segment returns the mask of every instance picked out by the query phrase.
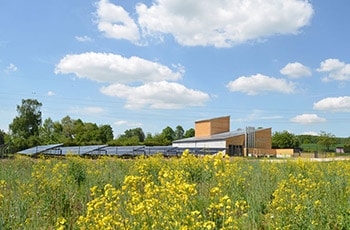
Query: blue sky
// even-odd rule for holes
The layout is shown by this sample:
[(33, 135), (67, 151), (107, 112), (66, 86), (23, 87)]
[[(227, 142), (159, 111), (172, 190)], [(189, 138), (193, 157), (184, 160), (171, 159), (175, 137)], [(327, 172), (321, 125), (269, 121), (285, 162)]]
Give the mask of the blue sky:
[(0, 2), (0, 129), (8, 132), (8, 126), (17, 114), (16, 106), (21, 104), (21, 99), (32, 98), (42, 103), (43, 119), (50, 118), (57, 122), (67, 115), (74, 119), (80, 118), (85, 122), (112, 125), (115, 136), (131, 128), (141, 127), (146, 133), (159, 133), (167, 126), (174, 128), (179, 124), (186, 129), (194, 127), (194, 121), (223, 116), (231, 115), (231, 131), (248, 126), (263, 127), (272, 127), (273, 132), (286, 130), (295, 134), (317, 134), (323, 131), (342, 137), (350, 137), (350, 30), (348, 29), (350, 2), (346, 0), (331, 1), (273, 0), (269, 1), (249, 0), (186, 1), (160, 0), (149, 1), (87, 0), (35, 1), (13, 0)]

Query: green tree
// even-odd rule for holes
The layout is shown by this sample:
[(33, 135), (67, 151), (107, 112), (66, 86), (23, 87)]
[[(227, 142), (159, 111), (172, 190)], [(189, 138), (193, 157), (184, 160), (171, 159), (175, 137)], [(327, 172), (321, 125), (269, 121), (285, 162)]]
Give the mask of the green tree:
[(57, 141), (57, 139), (55, 137), (55, 124), (52, 120), (51, 118), (46, 118), (48, 119), (45, 119), (42, 126), (40, 127), (39, 132), (40, 139), (43, 145), (44, 144), (49, 144), (56, 143)]
[(331, 134), (332, 133), (327, 133), (323, 131), (320, 132), (319, 140), (318, 144), (319, 144), (325, 147), (326, 149), (326, 151), (330, 151), (330, 149), (332, 145), (336, 144), (336, 140), (335, 135)]
[(173, 129), (171, 127), (167, 126), (167, 127), (163, 129), (161, 134), (171, 143), (174, 139), (175, 137), (175, 133)]
[(168, 140), (165, 136), (166, 135), (160, 134), (156, 134), (152, 136), (150, 133), (148, 133), (145, 139), (144, 144), (148, 146), (166, 146), (171, 144), (172, 142)]
[(182, 126), (178, 125), (175, 130), (174, 133), (174, 140), (182, 139), (184, 136), (184, 130)]
[(9, 126), (10, 134), (13, 145), (14, 150), (16, 151), (30, 147), (40, 144), (39, 133), (39, 129), (41, 125), (42, 119), (42, 115), (40, 109), (43, 104), (34, 99), (22, 99), (22, 105), (17, 105), (17, 109), (18, 115), (14, 118), (12, 123)]
[(73, 141), (75, 133), (74, 126), (74, 120), (69, 117), (71, 116), (65, 116), (65, 117), (61, 119), (61, 130), (63, 138), (63, 141), (64, 143), (71, 142)]
[(42, 119), (42, 115), (40, 109), (42, 105), (43, 104), (34, 99), (23, 99), (22, 101), (22, 105), (17, 105), (17, 109), (18, 115), (9, 126), (11, 133), (14, 137), (21, 137), (26, 139), (32, 136), (38, 136), (39, 132), (39, 128), (41, 125)]
[(186, 130), (184, 137), (187, 138), (194, 137), (195, 135), (195, 130), (193, 128), (189, 128), (191, 129)]
[(103, 125), (99, 127), (99, 139), (103, 144), (108, 143), (108, 142), (113, 140), (114, 136), (113, 135), (113, 130), (111, 126), (109, 125)]
[(143, 142), (145, 138), (145, 135), (142, 129), (143, 128), (135, 128), (133, 129), (129, 129), (124, 131), (124, 134), (121, 135), (120, 138), (131, 138), (135, 136), (138, 138), (138, 142)]
[(85, 145), (96, 144), (100, 144), (101, 142), (99, 139), (99, 130), (98, 126), (94, 123), (89, 122), (85, 123), (78, 119), (75, 123), (75, 136), (74, 141), (79, 145)]
[(5, 142), (5, 132), (1, 130), (0, 131), (0, 145), (4, 144)]
[(289, 131), (284, 131), (282, 132), (275, 132), (272, 137), (272, 147), (275, 148), (296, 148), (300, 146), (299, 140), (294, 134), (287, 132)]
[(297, 136), (300, 141), (300, 143), (305, 144), (317, 144), (319, 140), (319, 137), (314, 135), (299, 135)]
[(108, 142), (109, 145), (120, 146), (135, 146), (140, 145), (139, 138), (136, 136), (128, 137), (121, 135), (116, 139)]

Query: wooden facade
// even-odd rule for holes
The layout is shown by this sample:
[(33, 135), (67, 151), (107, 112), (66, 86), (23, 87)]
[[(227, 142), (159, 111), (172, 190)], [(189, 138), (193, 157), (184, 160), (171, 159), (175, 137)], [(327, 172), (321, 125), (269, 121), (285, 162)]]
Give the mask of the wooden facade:
[[(233, 156), (262, 156), (281, 155), (281, 153), (272, 148), (272, 128), (262, 128), (256, 129), (252, 127), (247, 127), (247, 129), (230, 132), (230, 116), (225, 116), (211, 119), (196, 121), (195, 124), (195, 137), (174, 141), (172, 146), (183, 147), (221, 148), (226, 149), (226, 154)], [(289, 149), (286, 153), (284, 149), (283, 154), (287, 153), (290, 154)]]
[(220, 133), (229, 132), (230, 130), (230, 116), (224, 116), (226, 117), (222, 117), (204, 120), (198, 121), (195, 122), (195, 137), (205, 137)]

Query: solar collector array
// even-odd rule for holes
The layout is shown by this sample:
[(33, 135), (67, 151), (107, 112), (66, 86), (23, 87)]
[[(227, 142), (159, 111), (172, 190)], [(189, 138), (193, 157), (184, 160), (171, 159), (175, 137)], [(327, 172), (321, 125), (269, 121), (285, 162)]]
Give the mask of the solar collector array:
[(212, 155), (225, 150), (224, 148), (182, 148), (170, 146), (112, 146), (102, 145), (80, 146), (75, 146), (63, 147), (63, 144), (55, 144), (53, 145), (46, 145), (33, 147), (19, 152), (20, 154), (34, 156), (39, 154), (48, 155), (78, 155), (82, 156), (87, 155), (98, 155), (121, 156), (129, 156), (152, 155), (161, 154), (164, 156), (181, 156), (184, 150), (188, 149), (190, 153), (197, 155)]

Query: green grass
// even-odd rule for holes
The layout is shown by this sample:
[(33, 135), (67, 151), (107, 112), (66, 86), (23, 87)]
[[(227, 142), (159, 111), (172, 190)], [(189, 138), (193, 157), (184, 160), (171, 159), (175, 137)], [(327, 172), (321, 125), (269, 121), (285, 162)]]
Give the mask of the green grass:
[(105, 229), (108, 225), (112, 229), (163, 229), (167, 226), (176, 229), (186, 226), (190, 229), (233, 229), (274, 229), (278, 228), (295, 229), (350, 229), (350, 161), (314, 162), (304, 160), (270, 161), (264, 160), (256, 161), (240, 158), (224, 159), (220, 157), (210, 158), (201, 158), (185, 155), (185, 157), (165, 159), (159, 156), (155, 157), (126, 160), (116, 158), (86, 159), (75, 157), (48, 159), (32, 159), (24, 157), (18, 157), (1, 161), (0, 174), (0, 229)]

